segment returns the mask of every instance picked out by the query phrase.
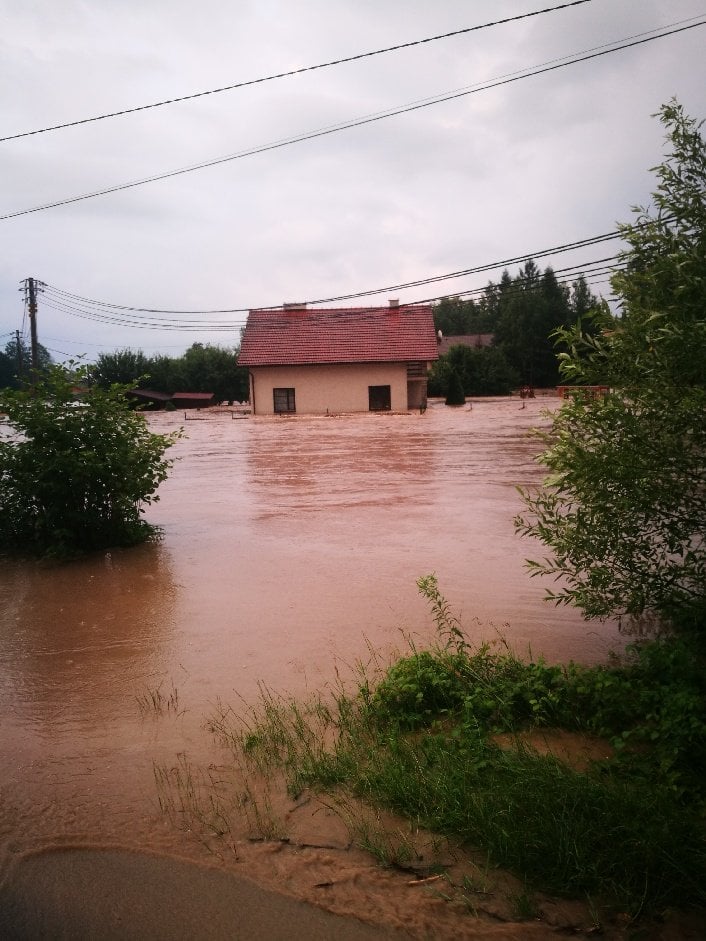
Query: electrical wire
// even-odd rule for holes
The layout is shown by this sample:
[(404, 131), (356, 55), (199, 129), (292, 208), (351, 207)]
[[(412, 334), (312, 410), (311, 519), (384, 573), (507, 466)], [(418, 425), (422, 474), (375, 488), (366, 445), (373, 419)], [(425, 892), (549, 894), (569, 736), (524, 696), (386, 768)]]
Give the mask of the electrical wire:
[(612, 48), (593, 47), (599, 51), (586, 51), (560, 61), (552, 60), (548, 64), (475, 86), (434, 97), (394, 109), (305, 133), (301, 135), (261, 145), (248, 150), (180, 168), (83, 194), (34, 207), (0, 215), (0, 222), (26, 215), (107, 195), (252, 156), (355, 128), (495, 88), (521, 80), (637, 46), (705, 25), (706, 19), (698, 22), (667, 29), (654, 35), (635, 34), (642, 37), (631, 41), (616, 40), (619, 45), (609, 44)]
[(49, 352), (59, 355), (63, 356), (70, 357), (75, 354), (68, 353), (64, 351), (54, 349), (50, 347), (43, 347)]
[[(484, 287), (474, 288), (455, 295), (442, 295), (416, 300), (400, 305), (400, 310), (418, 305), (435, 303), (445, 300), (473, 300), (474, 296), (482, 295), (495, 290), (505, 302), (516, 296), (526, 296), (542, 289), (542, 272), (538, 281), (534, 286), (519, 285), (515, 282), (507, 288), (492, 282)], [(618, 259), (618, 255), (603, 259), (598, 259), (578, 265), (573, 265), (554, 271), (555, 278), (558, 274), (567, 273), (566, 277), (556, 279), (559, 286), (565, 289), (575, 286), (577, 279), (588, 272), (590, 280), (585, 283), (591, 294), (596, 285), (609, 282), (607, 278), (595, 280), (593, 272), (600, 274), (622, 270), (620, 266), (610, 266), (605, 263)], [(341, 321), (347, 315), (345, 310), (338, 312), (329, 310), (320, 312), (320, 318), (330, 325), (334, 317)], [(153, 325), (142, 325), (140, 329), (169, 330), (176, 332), (189, 332), (200, 328), (191, 326), (188, 331), (178, 326)], [(243, 321), (233, 324), (222, 324), (218, 326), (221, 332), (239, 332), (244, 325)], [(87, 313), (81, 314), (69, 308), (57, 307), (84, 319), (100, 321), (104, 318), (96, 318)], [(368, 308), (370, 322), (374, 320), (380, 315), (380, 306)], [(136, 326), (134, 322), (123, 323), (117, 318), (109, 318), (105, 322), (130, 327)], [(109, 348), (104, 344), (94, 344), (82, 342), (81, 345), (97, 347), (102, 350)], [(201, 325), (200, 332), (214, 332), (206, 325)], [(56, 350), (51, 351), (66, 356), (75, 355)], [(361, 312), (358, 307), (356, 311), (358, 317)], [(70, 339), (59, 342), (75, 342)], [(282, 317), (283, 326), (287, 321)], [(570, 280), (568, 272), (574, 280)], [(164, 348), (162, 343), (158, 349)]]
[[(138, 321), (116, 312), (97, 311), (64, 303), (50, 295), (44, 299), (44, 306), (87, 320), (136, 329), (187, 332), (231, 332), (241, 329), (246, 321), (214, 322), (173, 321), (149, 319)], [(420, 304), (426, 304), (449, 300), (472, 299), (477, 296), (486, 296), (496, 290), (503, 300), (542, 290), (542, 271), (536, 284), (529, 286), (515, 283), (505, 288), (498, 284), (492, 284), (467, 290), (453, 295), (445, 294), (414, 300), (400, 305), (401, 310)], [(596, 266), (596, 274), (602, 275), (621, 269), (604, 266), (607, 259), (599, 259), (592, 262), (569, 266), (553, 274), (565, 273), (565, 277), (555, 279), (560, 287), (573, 287), (578, 279), (584, 275), (586, 269)], [(338, 321), (344, 323), (349, 311), (343, 308), (338, 310), (308, 310), (308, 318), (313, 321), (320, 320), (330, 325)], [(275, 324), (279, 321), (284, 325), (289, 322), (284, 308), (259, 308), (273, 315), (270, 320)], [(375, 305), (367, 308), (355, 308), (358, 315), (368, 313), (371, 323), (379, 317), (381, 306)], [(585, 278), (588, 289), (592, 290), (593, 284)]]
[(314, 304), (333, 303), (345, 300), (350, 300), (371, 295), (415, 287), (440, 281), (453, 279), (519, 264), (527, 261), (545, 257), (623, 237), (623, 231), (619, 230), (614, 232), (579, 241), (551, 249), (547, 249), (527, 255), (518, 256), (494, 263), (475, 267), (443, 275), (370, 290), (316, 300), (310, 303)]
[[(623, 237), (626, 230), (622, 228), (615, 231), (481, 265), (410, 282), (395, 284), (339, 296), (306, 301), (307, 305), (312, 306), (374, 295), (458, 278), (469, 275), (487, 272), (537, 259), (591, 246)], [(93, 299), (63, 290), (41, 281), (45, 293), (44, 304), (49, 300), (71, 306), (98, 308), (105, 312), (121, 313), (128, 320), (136, 314), (201, 315), (230, 314), (246, 314), (251, 310), (267, 309), (272, 310), (283, 306), (276, 304), (246, 307), (197, 310), (158, 309), (124, 305)], [(177, 323), (177, 317), (166, 318)], [(601, 261), (611, 260), (619, 256), (611, 256), (611, 259), (601, 259)], [(638, 229), (644, 226), (638, 225), (630, 228)]]
[[(473, 288), (454, 295), (440, 295), (416, 300), (400, 305), (400, 310), (422, 304), (432, 304), (447, 300), (472, 300), (479, 295), (483, 295), (490, 289), (500, 289), (500, 285), (492, 283), (483, 287)], [(565, 269), (558, 269), (553, 273), (556, 275), (564, 271), (573, 271), (573, 281), (568, 278), (556, 279), (560, 287), (573, 287), (577, 279), (593, 266), (598, 265), (601, 259), (581, 265), (570, 266)], [(523, 296), (541, 289), (541, 283), (534, 288), (519, 287), (502, 288), (502, 300), (505, 301), (516, 296)], [(102, 351), (116, 348), (103, 343), (93, 343), (62, 338), (58, 342), (69, 343), (85, 347), (93, 347)], [(609, 283), (610, 278), (597, 278), (589, 271), (590, 281), (585, 282), (592, 293), (596, 285)], [(56, 307), (50, 303), (52, 309), (61, 310), (88, 320), (101, 320), (88, 314), (82, 315), (67, 307)], [(232, 332), (241, 331), (246, 322), (242, 321), (221, 326), (224, 332)], [(152, 326), (144, 329), (163, 330), (167, 329), (176, 332), (189, 332), (198, 328), (192, 327), (187, 331), (175, 326)], [(612, 274), (623, 269), (621, 266), (605, 266), (604, 270), (596, 269), (595, 274)], [(368, 308), (371, 321), (380, 314), (380, 306)], [(51, 351), (67, 357), (86, 355), (78, 353), (69, 353), (45, 347)], [(110, 320), (106, 322), (128, 327), (136, 326), (133, 322), (122, 323), (118, 320)], [(326, 311), (322, 316), (330, 323), (332, 312)], [(201, 326), (201, 333), (215, 332), (207, 326)], [(165, 348), (164, 343), (154, 349), (161, 350)], [(181, 345), (173, 346), (171, 348), (181, 349)], [(145, 349), (143, 343), (140, 348)], [(50, 337), (49, 340), (58, 340)], [(344, 310), (341, 315), (345, 316)]]
[(195, 99), (302, 74), (422, 45), (553, 12), (584, 4), (593, 0), (574, 0), (563, 4), (513, 16), (478, 25), (457, 30), (346, 57), (217, 88), (134, 107), (20, 133), (0, 137), (0, 142), (12, 140), (108, 119)]

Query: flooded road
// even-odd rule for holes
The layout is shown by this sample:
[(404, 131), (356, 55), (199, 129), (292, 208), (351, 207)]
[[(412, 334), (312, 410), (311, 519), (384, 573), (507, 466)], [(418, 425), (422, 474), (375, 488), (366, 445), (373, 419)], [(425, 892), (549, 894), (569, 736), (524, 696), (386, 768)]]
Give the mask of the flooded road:
[[(198, 761), (216, 760), (202, 721), (218, 700), (253, 702), (259, 685), (301, 696), (369, 657), (369, 644), (386, 657), (404, 646), (404, 632), (423, 644), (433, 639), (433, 628), (415, 579), (432, 571), (472, 639), (493, 639), (498, 629), (518, 653), (542, 654), (549, 660), (599, 661), (622, 643), (614, 625), (586, 624), (577, 613), (545, 604), (542, 585), (527, 576), (522, 560), (542, 549), (516, 537), (511, 520), (521, 506), (515, 487), (540, 480), (542, 470), (532, 462), (539, 445), (526, 432), (541, 421), (541, 408), (556, 401), (537, 399), (521, 410), (516, 399), (479, 400), (467, 409), (430, 408), (426, 414), (231, 420), (230, 413), (162, 413), (148, 417), (155, 432), (184, 427), (186, 435), (171, 452), (178, 460), (147, 516), (164, 530), (162, 542), (64, 565), (4, 562), (0, 574), (0, 874), (21, 855), (48, 848), (119, 846), (187, 857), (195, 850), (158, 815), (152, 766), (184, 752)], [(159, 721), (144, 705), (157, 695), (165, 708)]]

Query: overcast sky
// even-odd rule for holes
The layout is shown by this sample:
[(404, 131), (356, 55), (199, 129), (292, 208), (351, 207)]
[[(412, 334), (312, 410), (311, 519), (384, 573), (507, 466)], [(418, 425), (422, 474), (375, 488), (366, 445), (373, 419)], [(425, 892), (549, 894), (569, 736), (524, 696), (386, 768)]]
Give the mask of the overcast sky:
[[(628, 49), (400, 115), (148, 184), (0, 221), (0, 349), (23, 327), (22, 280), (31, 276), (52, 287), (39, 297), (38, 338), (59, 359), (127, 347), (177, 356), (194, 341), (237, 345), (244, 314), (181, 315), (200, 324), (222, 323), (226, 330), (141, 329), (94, 319), (95, 306), (70, 302), (75, 311), (57, 309), (56, 290), (116, 305), (173, 310), (235, 309), (327, 298), (441, 275), (600, 235), (631, 219), (631, 206), (648, 202), (664, 147), (663, 128), (652, 115), (674, 95), (697, 120), (706, 117), (706, 26), (701, 26)], [(5, 137), (276, 74), (531, 12), (557, 0), (51, 0), (0, 0), (0, 137)], [(706, 20), (706, 0), (592, 0), (581, 5), (332, 67), (118, 117), (0, 142), (0, 217), (200, 163), (473, 86), (691, 18)], [(467, 291), (500, 277), (501, 270), (414, 288), (383, 292), (364, 302), (414, 301)], [(618, 246), (613, 242), (541, 260), (557, 269), (613, 254)], [(598, 278), (593, 290), (609, 295), (609, 285)]]

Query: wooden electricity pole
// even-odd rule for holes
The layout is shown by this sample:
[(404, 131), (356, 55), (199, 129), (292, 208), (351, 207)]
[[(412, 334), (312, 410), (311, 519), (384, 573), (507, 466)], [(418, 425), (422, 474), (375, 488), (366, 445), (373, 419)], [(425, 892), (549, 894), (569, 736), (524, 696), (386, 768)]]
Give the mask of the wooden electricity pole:
[(32, 378), (36, 380), (39, 365), (38, 350), (37, 327), (37, 311), (36, 284), (34, 279), (30, 277), (27, 280), (28, 313), (30, 324), (31, 362)]
[(19, 330), (16, 330), (16, 353), (17, 371), (17, 375), (18, 381), (21, 381), (22, 371), (23, 373), (22, 350), (20, 332)]

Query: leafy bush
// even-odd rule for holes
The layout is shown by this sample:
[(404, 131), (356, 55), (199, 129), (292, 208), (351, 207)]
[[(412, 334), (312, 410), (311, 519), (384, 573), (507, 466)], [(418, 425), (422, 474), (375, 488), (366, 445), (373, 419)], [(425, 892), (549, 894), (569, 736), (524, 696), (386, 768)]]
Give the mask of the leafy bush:
[(552, 575), (561, 587), (547, 595), (557, 603), (577, 605), (588, 618), (655, 611), (662, 620), (680, 628), (703, 629), (706, 598), (706, 489), (703, 482), (706, 457), (706, 281), (703, 270), (706, 253), (706, 144), (697, 125), (674, 100), (659, 111), (672, 150), (655, 170), (658, 181), (651, 208), (637, 208), (635, 225), (621, 227), (627, 246), (619, 255), (622, 265), (612, 282), (615, 292), (623, 301), (621, 318), (602, 313), (587, 333), (582, 324), (555, 332), (556, 340), (567, 349), (559, 355), (565, 382), (609, 385), (613, 391), (603, 399), (567, 401), (557, 413), (550, 431), (542, 436), (547, 447), (539, 460), (550, 472), (541, 488), (523, 491), (527, 511), (516, 519), (516, 529), (543, 542), (549, 556), (528, 563), (533, 574)]
[(404, 728), (414, 728), (462, 705), (464, 698), (464, 684), (460, 684), (455, 670), (454, 658), (460, 662), (460, 658), (451, 656), (435, 656), (431, 651), (421, 651), (401, 659), (391, 666), (375, 690), (372, 700), (377, 719), (387, 721), (393, 720)]
[(128, 387), (115, 385), (106, 390), (90, 387), (79, 401), (75, 390), (87, 381), (87, 370), (52, 365), (32, 390), (0, 392), (0, 410), (6, 413), (12, 433), (0, 441), (0, 551), (64, 555), (114, 546), (125, 546), (141, 542), (155, 532), (142, 518), (143, 506), (159, 498), (154, 495), (160, 482), (165, 479), (171, 463), (163, 457), (178, 435), (152, 435), (142, 416), (132, 411), (124, 395)]

